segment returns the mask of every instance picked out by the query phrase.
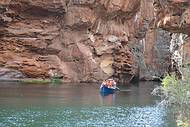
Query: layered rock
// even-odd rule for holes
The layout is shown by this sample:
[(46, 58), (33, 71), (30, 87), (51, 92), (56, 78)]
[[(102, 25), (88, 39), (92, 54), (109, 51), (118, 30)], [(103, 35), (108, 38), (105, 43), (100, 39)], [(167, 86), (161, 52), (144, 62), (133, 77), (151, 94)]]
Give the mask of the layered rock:
[[(178, 31), (187, 34), (189, 30), (188, 21), (189, 10), (182, 8), (183, 21), (180, 19), (181, 28), (179, 29), (174, 25), (169, 25), (171, 21), (163, 19), (167, 13), (159, 10), (161, 5), (157, 2), (152, 0), (69, 0), (55, 0), (51, 1), (37, 0), (0, 0), (0, 47), (1, 51), (0, 60), (0, 65), (4, 68), (8, 68), (17, 70), (22, 73), (27, 77), (37, 78), (35, 77), (48, 78), (55, 74), (66, 81), (73, 82), (93, 82), (100, 81), (107, 78), (112, 77), (119, 81), (128, 82), (135, 77), (140, 77), (140, 79), (152, 80), (155, 77), (160, 77), (166, 72), (170, 64), (169, 46), (171, 38), (169, 33)], [(173, 30), (169, 32), (154, 28), (161, 27), (166, 30)], [(179, 6), (175, 1), (171, 7), (175, 6)], [(154, 7), (158, 7), (156, 13), (154, 13)], [(170, 5), (168, 1), (163, 5)]]
[(154, 2), (154, 4), (156, 12), (156, 24), (158, 27), (162, 27), (164, 29), (174, 33), (179, 33), (190, 34), (190, 22), (189, 18), (190, 14), (190, 1), (188, 0), (175, 0), (167, 1), (167, 0), (163, 2), (164, 1), (158, 1), (158, 0)]
[(190, 19), (189, 21), (190, 15), (190, 1), (188, 0), (169, 0), (162, 2), (164, 1), (155, 0), (154, 3), (154, 7), (156, 11), (156, 17), (155, 24), (156, 26), (168, 31), (171, 32), (171, 36), (172, 38), (170, 42), (171, 66), (170, 64), (169, 70), (170, 72), (174, 72), (177, 76), (178, 78), (182, 78), (182, 73), (180, 69), (180, 66), (181, 68), (183, 61), (185, 65), (186, 64), (190, 62), (189, 61), (190, 56), (188, 52), (190, 52), (189, 44), (190, 26)]
[(20, 72), (16, 70), (12, 69), (2, 68), (1, 66), (0, 71), (0, 77), (1, 81), (3, 79), (14, 79), (18, 78), (16, 79), (21, 78), (23, 78), (27, 77)]

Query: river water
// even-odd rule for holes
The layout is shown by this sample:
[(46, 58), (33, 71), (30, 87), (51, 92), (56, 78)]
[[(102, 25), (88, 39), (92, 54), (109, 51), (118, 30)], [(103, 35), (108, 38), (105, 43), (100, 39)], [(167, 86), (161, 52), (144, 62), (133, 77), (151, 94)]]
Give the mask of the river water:
[(159, 99), (158, 97), (154, 97), (150, 95), (151, 92), (158, 83), (154, 82), (140, 82), (139, 84), (127, 86), (119, 86), (121, 90), (115, 93), (106, 96), (102, 96), (99, 92), (99, 84), (65, 84), (59, 85), (47, 84), (43, 85), (37, 84), (26, 84), (4, 83), (0, 83), (0, 127), (177, 127), (172, 116), (167, 108), (161, 106), (157, 106)]

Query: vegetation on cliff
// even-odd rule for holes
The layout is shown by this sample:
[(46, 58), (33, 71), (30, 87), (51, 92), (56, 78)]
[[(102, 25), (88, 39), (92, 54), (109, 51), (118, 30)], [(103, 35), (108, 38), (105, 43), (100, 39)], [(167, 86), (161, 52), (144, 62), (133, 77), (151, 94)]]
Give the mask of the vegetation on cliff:
[(177, 125), (181, 127), (189, 127), (190, 125), (190, 69), (186, 67), (186, 68), (181, 69), (183, 70), (183, 79), (180, 80), (175, 77), (174, 75), (167, 75), (162, 81), (162, 86), (158, 88), (155, 89), (153, 92), (154, 95), (155, 93), (160, 96), (161, 96), (162, 100), (160, 104), (163, 104), (171, 108), (174, 114), (175, 114)]
[(33, 78), (35, 79), (28, 78), (30, 79), (22, 79), (18, 80), (18, 82), (30, 84), (50, 84), (48, 83), (53, 84), (58, 84), (63, 83), (63, 80), (59, 78), (61, 77), (54, 76), (49, 79)]

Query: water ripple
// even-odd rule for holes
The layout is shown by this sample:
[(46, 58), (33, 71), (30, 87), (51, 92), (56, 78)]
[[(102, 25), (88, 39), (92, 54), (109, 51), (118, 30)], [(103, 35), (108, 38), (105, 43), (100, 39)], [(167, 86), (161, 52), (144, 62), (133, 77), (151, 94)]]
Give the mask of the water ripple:
[(0, 126), (3, 127), (8, 127), (12, 126), (17, 127), (31, 127), (35, 126), (46, 127), (166, 127), (170, 126), (168, 125), (166, 120), (167, 112), (165, 108), (161, 107), (152, 106), (142, 107), (121, 107), (123, 106), (115, 107), (110, 107), (102, 106), (100, 107), (85, 107), (81, 108), (61, 107), (48, 108), (48, 109), (38, 107), (17, 109), (2, 109), (0, 112)]

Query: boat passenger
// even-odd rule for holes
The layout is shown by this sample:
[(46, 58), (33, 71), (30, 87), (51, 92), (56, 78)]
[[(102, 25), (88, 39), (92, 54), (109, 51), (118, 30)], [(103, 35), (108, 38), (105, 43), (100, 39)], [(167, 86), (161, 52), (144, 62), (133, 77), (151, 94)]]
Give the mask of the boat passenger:
[(116, 82), (112, 79), (108, 79), (106, 83), (108, 88), (115, 88), (116, 86)]
[(100, 88), (103, 88), (101, 87), (106, 86), (106, 80), (104, 80), (101, 85)]
[(103, 82), (101, 85), (101, 87), (105, 86), (109, 88), (116, 88), (116, 82), (112, 79), (108, 79), (104, 81)]
[(113, 81), (111, 80), (107, 80), (107, 86), (108, 88), (112, 88)]

